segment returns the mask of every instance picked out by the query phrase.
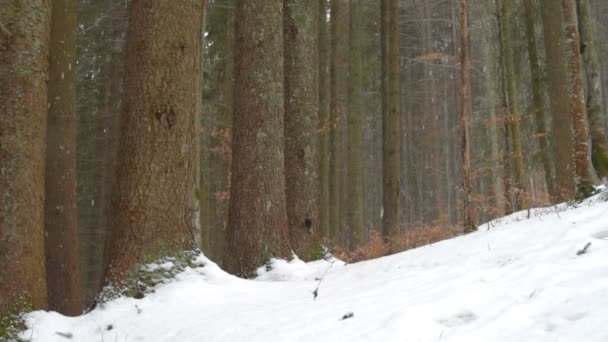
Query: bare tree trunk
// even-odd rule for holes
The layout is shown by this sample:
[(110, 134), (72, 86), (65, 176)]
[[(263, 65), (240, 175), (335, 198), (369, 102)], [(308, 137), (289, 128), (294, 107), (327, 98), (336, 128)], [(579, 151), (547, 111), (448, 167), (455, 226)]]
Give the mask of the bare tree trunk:
[(75, 80), (77, 0), (55, 0), (52, 4), (51, 41), (50, 39), (49, 104), (46, 152), (45, 207), (45, 241), (48, 297), (49, 309), (67, 315), (75, 316), (82, 313), (82, 298), (80, 280), (76, 194), (76, 96)]
[(319, 103), (319, 126), (318, 131), (319, 149), (318, 153), (319, 159), (319, 215), (320, 233), (323, 238), (329, 237), (330, 226), (329, 217), (330, 213), (329, 184), (329, 140), (330, 120), (329, 115), (330, 111), (329, 84), (330, 79), (329, 74), (329, 60), (330, 56), (329, 27), (327, 20), (327, 0), (319, 0), (319, 11), (318, 15), (319, 35)]
[(291, 246), (296, 254), (303, 260), (311, 260), (320, 255), (315, 255), (319, 250), (319, 229), (317, 131), (319, 106), (318, 56), (318, 1), (310, 3), (306, 0), (284, 0), (284, 38), (285, 82), (285, 162), (287, 213)]
[(592, 148), (592, 163), (597, 174), (604, 182), (608, 181), (608, 141), (605, 130), (603, 117), (604, 113), (604, 101), (602, 91), (601, 66), (598, 54), (598, 45), (597, 34), (595, 33), (589, 0), (578, 0), (578, 15), (581, 44), (581, 50), (583, 53), (587, 87), (587, 95), (586, 99), (587, 109)]
[(557, 197), (552, 199), (555, 203), (571, 199), (574, 193), (574, 189), (572, 161), (572, 126), (569, 111), (568, 96), (563, 96), (568, 93), (568, 86), (567, 67), (565, 55), (565, 45), (562, 26), (563, 22), (560, 1), (554, 0), (541, 0), (541, 11), (543, 23), (544, 41), (549, 87), (550, 104), (552, 115), (552, 141), (555, 170), (555, 182)]
[(587, 126), (585, 110), (585, 100), (583, 84), (580, 44), (580, 39), (577, 24), (576, 0), (563, 0), (563, 5), (565, 28), (565, 36), (567, 44), (567, 56), (568, 76), (570, 91), (568, 96), (570, 112), (573, 128), (574, 144), (573, 155), (575, 175), (576, 195), (579, 198), (587, 198), (594, 190), (591, 178), (589, 159), (589, 147), (588, 142), (589, 136)]
[(198, 186), (195, 182), (197, 133), (196, 129), (201, 109), (201, 57), (203, 0), (187, 0), (177, 3), (169, 0), (160, 0), (155, 2), (139, 1), (132, 3), (130, 19), (127, 58), (127, 80), (122, 123), (122, 131), (117, 160), (117, 182), (113, 193), (111, 226), (112, 234), (108, 248), (109, 264), (105, 270), (109, 281), (119, 281), (139, 263), (193, 248), (195, 243), (194, 212), (194, 200)]
[(239, 0), (237, 4), (236, 23), (235, 109), (233, 120), (233, 155), (231, 188), (224, 268), (228, 271), (243, 276), (250, 276), (260, 266), (273, 257), (288, 257), (290, 251), (288, 239), (285, 189), (283, 120), (284, 112), (284, 65), (278, 61), (283, 61), (283, 0)]
[(462, 144), (461, 147), (463, 162), (463, 191), (464, 195), (463, 206), (463, 223), (465, 231), (470, 231), (475, 230), (475, 225), (473, 215), (473, 207), (471, 203), (471, 180), (470, 169), (471, 165), (470, 126), (471, 115), (470, 102), (470, 69), (469, 36), (468, 0), (460, 0), (460, 39), (461, 43), (460, 56), (460, 82), (461, 117), (460, 124)]
[(47, 83), (50, 30), (50, 2), (42, 0), (15, 0), (2, 2), (0, 9), (0, 187), (2, 194), (0, 205), (0, 309), (0, 320), (7, 314), (16, 310), (22, 310), (31, 305), (35, 309), (47, 309), (47, 292), (44, 242), (45, 158), (45, 149), (47, 122)]

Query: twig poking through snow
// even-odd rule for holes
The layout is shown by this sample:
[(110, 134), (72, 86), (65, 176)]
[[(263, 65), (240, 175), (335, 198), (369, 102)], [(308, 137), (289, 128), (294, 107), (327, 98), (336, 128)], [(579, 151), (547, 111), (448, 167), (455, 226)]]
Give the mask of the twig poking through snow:
[(591, 245), (591, 242), (588, 242), (584, 247), (584, 248), (580, 250), (575, 254), (578, 256), (582, 255), (583, 254), (587, 253), (588, 250)]
[(336, 261), (332, 261), (329, 266), (319, 280), (319, 281), (316, 288), (312, 291), (311, 291), (313, 295), (313, 300), (317, 300), (316, 299), (318, 296), (319, 290), (321, 283), (325, 277), (328, 272), (331, 268), (335, 262)]
[(352, 312), (347, 312), (349, 313), (344, 314), (341, 319), (342, 320), (344, 320), (354, 317), (354, 313)]

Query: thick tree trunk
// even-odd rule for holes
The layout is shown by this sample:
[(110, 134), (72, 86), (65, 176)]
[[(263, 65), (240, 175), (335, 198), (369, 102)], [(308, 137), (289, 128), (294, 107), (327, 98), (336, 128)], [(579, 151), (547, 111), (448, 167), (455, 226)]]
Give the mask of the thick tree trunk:
[(551, 134), (555, 169), (555, 184), (557, 196), (551, 200), (559, 202), (571, 199), (574, 193), (574, 187), (572, 161), (572, 126), (569, 112), (568, 95), (568, 88), (567, 67), (565, 55), (565, 45), (563, 33), (561, 5), (559, 0), (541, 0), (541, 11), (543, 23), (544, 41), (549, 87), (550, 106), (552, 114), (552, 130)]
[(305, 0), (284, 0), (285, 108), (285, 164), (287, 213), (291, 246), (295, 253), (303, 260), (311, 260), (319, 249), (319, 230), (317, 133), (319, 103), (318, 56), (318, 2)]
[(273, 257), (289, 257), (289, 251), (285, 191), (283, 118), (284, 110), (283, 64), (276, 61), (283, 61), (283, 2), (279, 0), (239, 0), (237, 4), (236, 25), (235, 108), (233, 122), (233, 156), (231, 192), (224, 267), (227, 271), (243, 276), (250, 276), (257, 268)]
[(532, 0), (524, 0), (525, 9), (526, 29), (527, 42), (532, 83), (534, 117), (536, 126), (536, 133), (539, 145), (539, 151), (542, 163), (547, 188), (551, 197), (555, 197), (557, 194), (555, 190), (549, 143), (545, 119), (545, 112), (543, 75), (539, 63), (538, 50), (535, 31), (535, 16), (533, 2)]
[(503, 55), (505, 66), (506, 89), (508, 101), (508, 117), (511, 145), (511, 158), (514, 175), (514, 182), (512, 182), (512, 188), (514, 192), (516, 207), (517, 211), (527, 207), (527, 194), (524, 185), (524, 170), (521, 144), (520, 119), (517, 96), (517, 85), (513, 57), (513, 47), (511, 39), (510, 10), (509, 5), (511, 0), (501, 0), (501, 10), (500, 14), (502, 25)]
[(347, 120), (348, 126), (348, 225), (351, 246), (359, 246), (363, 244), (365, 239), (364, 202), (363, 165), (363, 148), (362, 141), (363, 137), (362, 124), (363, 119), (362, 114), (363, 79), (362, 70), (362, 26), (361, 21), (362, 7), (361, 0), (352, 0), (350, 6), (349, 63), (348, 108)]
[(329, 182), (330, 204), (330, 238), (337, 242), (340, 236), (342, 211), (346, 209), (342, 205), (342, 178), (341, 173), (343, 166), (343, 161), (341, 137), (341, 128), (346, 116), (347, 94), (348, 39), (349, 19), (349, 0), (331, 0), (331, 51), (332, 49), (330, 76), (330, 152), (330, 178)]
[(592, 163), (598, 176), (606, 182), (608, 175), (608, 141), (604, 125), (604, 101), (602, 91), (601, 66), (598, 51), (597, 35), (595, 33), (589, 0), (578, 0), (578, 15), (581, 44), (581, 50), (583, 53), (586, 78), (587, 90), (586, 102), (587, 106), (587, 115), (591, 137), (592, 153)]
[(585, 100), (583, 82), (580, 45), (580, 39), (577, 24), (576, 0), (563, 0), (565, 29), (565, 36), (566, 40), (568, 76), (570, 90), (568, 94), (570, 115), (572, 122), (574, 141), (573, 157), (574, 163), (574, 170), (576, 190), (576, 197), (581, 198), (588, 197), (594, 190), (591, 178), (589, 159), (589, 147), (588, 143), (589, 135), (587, 125), (585, 107)]
[(82, 297), (80, 285), (80, 277), (76, 196), (76, 94), (75, 81), (77, 0), (54, 0), (52, 6), (51, 39), (50, 43), (49, 104), (46, 152), (46, 182), (45, 225), (46, 237), (45, 241), (48, 297), (49, 309), (68, 315), (79, 315), (82, 311)]
[(383, 25), (389, 25), (382, 31), (387, 34), (381, 37), (386, 55), (382, 57), (382, 62), (387, 64), (382, 70), (387, 74), (381, 76), (386, 79), (386, 95), (383, 111), (383, 235), (386, 239), (399, 233), (401, 226), (400, 175), (400, 136), (401, 132), (400, 121), (400, 70), (399, 59), (400, 55), (399, 4), (399, 0), (382, 0), (387, 3), (383, 4)]
[(320, 233), (323, 238), (329, 237), (330, 227), (330, 201), (329, 184), (330, 170), (329, 142), (330, 120), (329, 116), (330, 110), (330, 92), (329, 61), (330, 57), (329, 26), (327, 20), (327, 0), (319, 0), (319, 11), (318, 15), (319, 35), (319, 115), (319, 126), (318, 131), (319, 149), (318, 153), (319, 159), (319, 215)]
[(471, 117), (470, 100), (470, 69), (469, 35), (468, 0), (460, 0), (460, 40), (461, 44), (460, 53), (460, 98), (461, 110), (460, 114), (461, 148), (463, 167), (463, 223), (465, 231), (470, 231), (475, 229), (471, 194), (472, 190), (471, 185), (471, 173), (470, 169), (471, 165), (470, 124)]
[(132, 3), (129, 27), (129, 36), (127, 56), (127, 80), (122, 123), (122, 132), (117, 161), (117, 182), (113, 194), (111, 227), (112, 234), (108, 250), (109, 262), (106, 273), (110, 281), (120, 280), (139, 263), (193, 248), (195, 239), (194, 222), (195, 172), (197, 134), (196, 129), (201, 109), (201, 57), (203, 0), (187, 0), (177, 3), (169, 0), (154, 1), (137, 1)]
[(0, 306), (0, 317), (16, 309), (24, 309), (27, 304), (36, 309), (47, 309), (47, 296), (44, 243), (44, 229), (45, 151), (47, 120), (47, 84), (50, 31), (50, 2), (45, 0), (12, 0), (3, 2), (0, 8), (0, 185), (2, 196), (0, 203)]

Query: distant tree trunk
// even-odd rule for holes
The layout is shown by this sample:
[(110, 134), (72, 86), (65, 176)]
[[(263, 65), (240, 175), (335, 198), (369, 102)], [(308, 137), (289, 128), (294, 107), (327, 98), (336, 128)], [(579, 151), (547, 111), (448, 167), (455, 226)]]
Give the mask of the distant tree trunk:
[(514, 191), (516, 205), (516, 209), (520, 210), (527, 207), (527, 194), (524, 185), (524, 170), (521, 144), (520, 119), (517, 96), (517, 85), (513, 57), (513, 47), (511, 39), (510, 12), (509, 6), (510, 0), (501, 0), (501, 10), (500, 15), (502, 23), (503, 55), (505, 66), (506, 88), (508, 101), (509, 115), (508, 119), (511, 144), (511, 157), (514, 174), (514, 182), (512, 183)]
[(233, 153), (232, 176), (224, 268), (229, 272), (244, 276), (252, 275), (257, 268), (273, 257), (288, 257), (290, 252), (288, 238), (285, 190), (283, 117), (284, 113), (283, 60), (283, 0), (238, 0), (236, 12), (236, 29), (235, 108), (233, 122)]
[(363, 137), (362, 124), (363, 119), (362, 108), (363, 85), (362, 64), (362, 23), (361, 19), (362, 9), (361, 0), (351, 0), (350, 9), (349, 51), (350, 53), (349, 64), (348, 97), (348, 112), (347, 116), (348, 132), (348, 222), (350, 242), (352, 246), (361, 246), (365, 240), (363, 164), (363, 148), (362, 141)]
[(327, 20), (327, 0), (319, 0), (319, 12), (318, 16), (319, 26), (319, 119), (318, 137), (319, 143), (319, 197), (319, 215), (320, 233), (323, 238), (329, 237), (330, 226), (329, 215), (330, 215), (329, 180), (330, 173), (329, 162), (329, 138), (330, 124), (329, 120), (330, 106), (330, 93), (329, 60), (330, 56), (329, 27)]
[(48, 298), (49, 309), (68, 315), (78, 315), (82, 313), (82, 295), (80, 285), (80, 277), (76, 196), (76, 90), (75, 86), (76, 56), (76, 30), (77, 0), (54, 0), (52, 4), (50, 52), (49, 89), (49, 103), (46, 154), (46, 165), (45, 240)]
[(184, 0), (177, 3), (169, 0), (137, 1), (132, 3), (129, 29), (127, 59), (127, 80), (122, 123), (122, 131), (117, 160), (117, 182), (113, 194), (111, 228), (112, 232), (108, 250), (109, 262), (105, 273), (110, 281), (119, 281), (139, 263), (193, 248), (195, 240), (194, 221), (195, 171), (197, 134), (196, 129), (201, 107), (201, 57), (203, 0)]
[(345, 118), (346, 106), (346, 99), (348, 55), (348, 25), (349, 21), (348, 12), (349, 0), (331, 0), (331, 47), (332, 53), (331, 58), (330, 81), (330, 155), (330, 178), (329, 182), (330, 204), (330, 236), (332, 240), (338, 241), (341, 230), (341, 220), (342, 212), (347, 208), (343, 208), (341, 204), (341, 171), (343, 167), (343, 162), (341, 138), (341, 127)]
[(461, 110), (460, 117), (461, 143), (463, 167), (463, 222), (465, 231), (470, 231), (475, 229), (475, 225), (473, 215), (473, 210), (471, 194), (472, 190), (470, 169), (471, 165), (470, 124), (471, 117), (470, 100), (470, 70), (469, 35), (468, 0), (460, 0), (460, 38), (461, 42), (460, 55), (460, 94)]
[(589, 159), (589, 147), (588, 143), (589, 135), (587, 127), (583, 81), (580, 45), (580, 39), (577, 24), (576, 0), (563, 0), (565, 29), (565, 38), (566, 38), (568, 77), (570, 90), (568, 94), (570, 114), (573, 127), (574, 144), (573, 155), (575, 175), (576, 195), (579, 198), (587, 198), (594, 190), (591, 178)]
[(587, 93), (586, 100), (588, 117), (592, 148), (592, 163), (598, 176), (606, 182), (608, 175), (608, 142), (604, 125), (604, 101), (602, 91), (601, 66), (598, 54), (598, 42), (596, 33), (594, 27), (589, 0), (578, 0), (578, 15), (581, 44), (581, 50), (583, 53), (587, 87)]
[(4, 1), (0, 7), (0, 166), (0, 187), (2, 194), (0, 205), (0, 309), (0, 320), (6, 314), (16, 309), (24, 309), (24, 305), (30, 305), (35, 309), (47, 309), (47, 299), (44, 238), (45, 149), (47, 122), (47, 82), (50, 29), (50, 1), (32, 0)]
[(400, 231), (401, 225), (400, 209), (401, 211), (400, 190), (400, 136), (401, 132), (400, 125), (400, 79), (399, 50), (400, 46), (399, 17), (399, 0), (382, 0), (382, 22), (384, 35), (381, 36), (384, 54), (381, 61), (387, 65), (382, 68), (384, 72), (382, 76), (385, 80), (384, 96), (383, 115), (383, 237), (388, 238), (394, 236)]
[(317, 132), (319, 104), (318, 79), (318, 63), (319, 59), (318, 40), (318, 2), (305, 0), (284, 0), (285, 99), (285, 164), (287, 213), (291, 246), (295, 253), (303, 260), (310, 260), (314, 258), (319, 246), (319, 230)]
[(553, 198), (554, 203), (572, 199), (574, 192), (572, 161), (572, 141), (571, 120), (569, 112), (568, 95), (568, 86), (567, 69), (563, 31), (561, 6), (560, 1), (552, 0), (541, 0), (541, 10), (543, 25), (545, 53), (549, 86), (550, 107), (552, 114), (552, 141), (555, 171), (555, 182), (557, 197)]
[(555, 197), (557, 194), (555, 190), (549, 143), (545, 120), (544, 86), (542, 73), (539, 62), (538, 51), (535, 30), (535, 16), (533, 2), (532, 0), (524, 0), (525, 9), (526, 29), (527, 42), (532, 83), (533, 101), (533, 108), (540, 153), (547, 188), (551, 197)]

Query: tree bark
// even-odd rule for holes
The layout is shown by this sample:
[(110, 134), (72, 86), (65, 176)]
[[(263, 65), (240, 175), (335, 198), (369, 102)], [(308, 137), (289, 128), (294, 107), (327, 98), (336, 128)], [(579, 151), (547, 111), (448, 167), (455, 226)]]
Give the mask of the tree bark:
[(576, 196), (579, 198), (587, 198), (594, 190), (591, 178), (589, 159), (589, 147), (588, 143), (589, 135), (587, 127), (585, 108), (585, 100), (583, 82), (580, 45), (580, 39), (577, 24), (576, 0), (563, 0), (565, 29), (565, 33), (567, 53), (568, 81), (570, 90), (568, 94), (570, 116), (572, 121), (574, 141), (573, 157), (574, 163), (574, 171), (576, 190)]
[(137, 1), (132, 3), (129, 27), (127, 58), (127, 80), (122, 123), (122, 132), (117, 161), (117, 183), (113, 193), (111, 226), (112, 232), (108, 250), (109, 264), (105, 270), (109, 281), (121, 281), (137, 264), (193, 248), (195, 243), (194, 216), (194, 200), (197, 186), (195, 182), (197, 133), (196, 129), (201, 109), (201, 65), (203, 0), (180, 1), (179, 5), (169, 0), (154, 1)]
[(559, 202), (571, 199), (574, 194), (574, 188), (572, 161), (572, 126), (569, 112), (568, 95), (568, 86), (567, 67), (565, 53), (565, 45), (562, 24), (562, 15), (560, 1), (552, 0), (541, 0), (541, 10), (543, 25), (545, 52), (549, 87), (550, 106), (552, 114), (552, 129), (551, 133), (555, 171), (555, 183), (557, 195), (552, 201)]
[(317, 132), (319, 105), (319, 96), (318, 63), (319, 59), (318, 40), (318, 2), (305, 0), (284, 0), (285, 108), (285, 164), (287, 213), (291, 247), (302, 260), (312, 260), (319, 252), (319, 230)]
[(82, 295), (80, 285), (80, 275), (76, 196), (76, 94), (75, 81), (77, 0), (56, 0), (52, 2), (50, 53), (50, 63), (48, 91), (49, 103), (46, 152), (45, 209), (45, 241), (48, 297), (49, 309), (67, 315), (75, 316), (82, 313)]
[(34, 309), (47, 309), (47, 298), (44, 235), (45, 148), (47, 121), (47, 84), (50, 31), (50, 2), (45, 0), (5, 0), (0, 8), (0, 189), (2, 196), (0, 203), (0, 269), (2, 273), (0, 280), (0, 319), (6, 314), (29, 305)]
[(386, 80), (386, 102), (383, 109), (383, 236), (388, 239), (399, 233), (401, 226), (400, 173), (400, 136), (401, 132), (400, 121), (400, 70), (399, 59), (400, 55), (399, 4), (399, 0), (383, 0), (385, 2), (383, 13), (383, 25), (389, 25), (382, 31), (386, 33), (382, 38), (386, 55), (382, 57), (382, 62), (387, 64), (383, 69), (388, 75), (382, 75)]
[(319, 215), (320, 233), (323, 238), (329, 237), (330, 227), (330, 201), (329, 184), (330, 170), (329, 166), (330, 160), (329, 152), (330, 110), (330, 94), (329, 60), (330, 56), (329, 27), (327, 20), (327, 0), (319, 0), (318, 28), (319, 32), (319, 118), (319, 126), (318, 131), (319, 149), (318, 153), (319, 159)]
[(578, 0), (578, 16), (581, 45), (581, 50), (583, 54), (585, 70), (587, 89), (586, 103), (592, 149), (592, 164), (597, 174), (604, 182), (608, 182), (608, 141), (604, 125), (604, 101), (602, 91), (601, 66), (598, 51), (597, 35), (594, 29), (592, 14), (589, 0)]
[(284, 110), (283, 64), (276, 61), (283, 61), (283, 2), (279, 0), (239, 0), (237, 4), (236, 25), (235, 107), (233, 121), (233, 153), (232, 176), (224, 268), (229, 272), (244, 276), (252, 275), (257, 268), (273, 257), (288, 257), (290, 252), (288, 238), (285, 189), (283, 116)]

